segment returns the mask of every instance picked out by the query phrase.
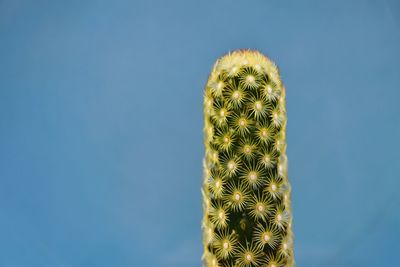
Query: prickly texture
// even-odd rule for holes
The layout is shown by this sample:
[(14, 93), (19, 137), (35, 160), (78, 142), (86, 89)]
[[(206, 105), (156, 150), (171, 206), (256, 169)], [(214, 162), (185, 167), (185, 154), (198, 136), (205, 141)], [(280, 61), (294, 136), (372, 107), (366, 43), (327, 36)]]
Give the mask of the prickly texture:
[(204, 250), (202, 258), (204, 267), (250, 267), (254, 266), (267, 267), (294, 267), (293, 248), (293, 235), (291, 229), (292, 217), (290, 199), (290, 185), (288, 181), (285, 132), (286, 126), (285, 90), (280, 80), (278, 69), (269, 59), (257, 51), (249, 50), (239, 50), (228, 54), (217, 60), (207, 82), (204, 93), (204, 132), (205, 154), (203, 161), (203, 207), (204, 215), (202, 223)]

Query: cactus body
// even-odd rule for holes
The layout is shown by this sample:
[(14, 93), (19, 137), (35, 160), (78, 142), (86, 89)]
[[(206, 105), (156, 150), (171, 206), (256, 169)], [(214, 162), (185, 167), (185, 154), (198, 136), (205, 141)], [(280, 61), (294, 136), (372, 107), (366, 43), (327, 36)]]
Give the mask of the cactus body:
[(204, 251), (202, 258), (204, 267), (259, 267), (294, 267), (292, 223), (290, 196), (290, 186), (287, 175), (286, 139), (285, 135), (286, 123), (285, 90), (280, 80), (278, 69), (269, 59), (257, 51), (249, 50), (238, 50), (221, 57), (215, 64), (207, 82), (204, 93), (204, 133), (205, 155), (203, 161), (203, 207), (204, 215), (202, 224)]

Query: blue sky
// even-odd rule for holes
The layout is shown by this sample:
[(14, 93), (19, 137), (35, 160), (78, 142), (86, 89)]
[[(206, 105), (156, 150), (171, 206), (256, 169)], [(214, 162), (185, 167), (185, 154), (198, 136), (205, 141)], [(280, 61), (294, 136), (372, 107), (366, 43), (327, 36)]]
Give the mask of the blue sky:
[(400, 6), (398, 1), (276, 1), (262, 0), (230, 1), (226, 0), (208, 1), (46, 1), (0, 0), (0, 267), (30, 267), (98, 267), (106, 266), (185, 267), (201, 266), (202, 245), (200, 223), (202, 215), (200, 186), (202, 177), (203, 137), (202, 93), (205, 82), (215, 60), (227, 52), (239, 48), (253, 48), (265, 53), (279, 66), (286, 89), (288, 118), (287, 135), (289, 166), (294, 217), (295, 251), (297, 266), (317, 267), (394, 266), (400, 249), (400, 222), (399, 203), (400, 169), (398, 153), (400, 146)]

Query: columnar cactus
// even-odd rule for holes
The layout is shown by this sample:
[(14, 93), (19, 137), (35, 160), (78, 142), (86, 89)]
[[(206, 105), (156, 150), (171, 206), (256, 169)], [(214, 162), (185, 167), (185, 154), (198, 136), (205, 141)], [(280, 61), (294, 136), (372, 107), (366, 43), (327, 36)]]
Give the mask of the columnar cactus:
[(269, 59), (257, 51), (249, 50), (238, 50), (224, 56), (216, 62), (206, 84), (204, 94), (204, 132), (205, 154), (203, 161), (204, 178), (202, 191), (204, 216), (202, 223), (204, 250), (202, 258), (204, 267), (259, 267), (294, 267), (291, 206), (290, 201), (290, 186), (287, 175), (287, 164), (285, 135), (286, 123), (285, 90), (280, 80), (278, 69)]

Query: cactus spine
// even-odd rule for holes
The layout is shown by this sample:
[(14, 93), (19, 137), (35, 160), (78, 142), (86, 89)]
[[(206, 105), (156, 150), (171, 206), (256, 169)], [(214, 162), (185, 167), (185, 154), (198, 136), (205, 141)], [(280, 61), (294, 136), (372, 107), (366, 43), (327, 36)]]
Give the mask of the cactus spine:
[(294, 267), (293, 246), (293, 235), (291, 229), (292, 217), (290, 199), (290, 186), (287, 175), (285, 90), (280, 80), (278, 68), (269, 59), (256, 50), (237, 50), (217, 60), (209, 77), (204, 92), (204, 132), (205, 154), (203, 161), (203, 207), (204, 215), (202, 223), (204, 251), (202, 258), (204, 267), (259, 267)]

